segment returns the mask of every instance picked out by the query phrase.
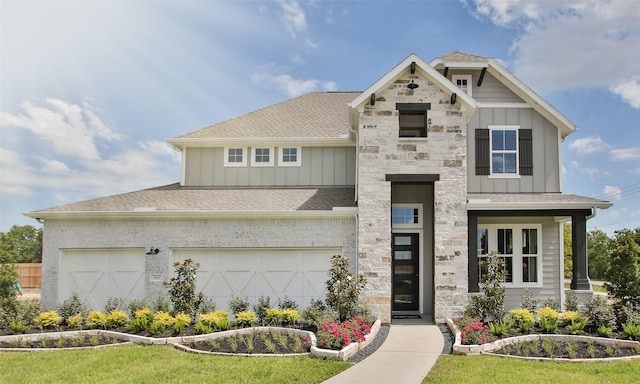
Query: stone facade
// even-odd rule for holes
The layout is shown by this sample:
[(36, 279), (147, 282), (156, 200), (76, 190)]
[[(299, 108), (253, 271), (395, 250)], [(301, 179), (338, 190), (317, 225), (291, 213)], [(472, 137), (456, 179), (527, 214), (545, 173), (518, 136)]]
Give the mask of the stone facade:
[[(364, 273), (368, 280), (365, 294), (372, 306), (373, 314), (385, 323), (391, 322), (391, 297), (391, 183), (385, 180), (387, 174), (439, 174), (439, 181), (435, 182), (434, 197), (434, 245), (435, 251), (434, 272), (435, 302), (433, 311), (437, 321), (443, 321), (448, 317), (460, 316), (467, 301), (468, 284), (467, 263), (467, 226), (466, 193), (467, 154), (466, 123), (460, 103), (451, 105), (449, 96), (421, 74), (411, 75), (407, 71), (387, 87), (376, 94), (375, 105), (366, 104), (361, 109), (358, 143), (359, 147), (358, 198), (359, 214), (358, 227), (358, 260), (360, 272)], [(399, 138), (399, 121), (396, 103), (430, 103), (428, 133), (426, 138)], [(413, 90), (406, 87), (412, 80), (420, 86)], [(432, 213), (425, 211), (425, 216)], [(433, 292), (423, 292), (428, 295)]]
[(324, 218), (304, 219), (230, 219), (136, 220), (46, 220), (44, 230), (45, 234), (42, 265), (42, 308), (53, 308), (67, 297), (58, 298), (60, 258), (61, 250), (70, 249), (111, 249), (138, 248), (146, 250), (151, 246), (163, 250), (156, 255), (145, 255), (145, 295), (149, 301), (166, 294), (166, 289), (161, 282), (169, 280), (173, 272), (170, 250), (188, 248), (317, 248), (331, 248), (342, 249), (342, 254), (351, 259), (351, 264), (355, 266), (355, 218)]

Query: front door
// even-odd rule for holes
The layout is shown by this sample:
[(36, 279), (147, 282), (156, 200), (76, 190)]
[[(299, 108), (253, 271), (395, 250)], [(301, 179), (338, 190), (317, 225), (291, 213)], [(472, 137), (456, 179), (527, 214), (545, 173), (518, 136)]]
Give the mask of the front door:
[(393, 233), (392, 258), (392, 291), (393, 311), (419, 311), (419, 237), (418, 233)]

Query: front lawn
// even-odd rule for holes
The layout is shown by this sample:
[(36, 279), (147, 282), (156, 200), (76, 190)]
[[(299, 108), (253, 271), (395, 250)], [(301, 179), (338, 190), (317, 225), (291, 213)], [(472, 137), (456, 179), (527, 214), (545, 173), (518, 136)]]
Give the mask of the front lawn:
[(614, 362), (562, 363), (525, 360), (487, 356), (471, 356), (441, 355), (435, 365), (422, 383), (427, 384), (441, 384), (510, 383), (518, 384), (523, 383), (563, 383), (597, 384), (606, 383), (610, 384), (619, 383), (623, 384), (636, 382), (640, 382), (640, 360)]
[(138, 383), (147, 382), (197, 384), (208, 382), (237, 384), (244, 383), (319, 383), (351, 366), (347, 362), (314, 358), (303, 356), (290, 358), (268, 357), (236, 357), (203, 355), (181, 352), (171, 346), (127, 345), (123, 346), (89, 351), (59, 351), (31, 353), (13, 352), (0, 352), (0, 383), (98, 383), (102, 384), (115, 383)]

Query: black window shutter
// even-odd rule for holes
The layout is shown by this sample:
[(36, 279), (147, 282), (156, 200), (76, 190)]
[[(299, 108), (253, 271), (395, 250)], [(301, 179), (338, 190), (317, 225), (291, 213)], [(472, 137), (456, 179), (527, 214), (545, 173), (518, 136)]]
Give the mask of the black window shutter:
[(520, 175), (533, 175), (533, 164), (532, 141), (532, 129), (519, 129), (518, 135), (519, 139), (519, 171)]
[(490, 175), (490, 150), (489, 133), (489, 129), (477, 128), (479, 129), (475, 129), (475, 134), (476, 152), (475, 156), (476, 164), (476, 175)]

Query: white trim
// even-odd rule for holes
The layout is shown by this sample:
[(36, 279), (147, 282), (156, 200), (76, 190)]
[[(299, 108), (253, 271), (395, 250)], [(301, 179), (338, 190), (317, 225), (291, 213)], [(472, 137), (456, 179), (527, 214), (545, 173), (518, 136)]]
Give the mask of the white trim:
[(186, 149), (179, 152), (181, 152), (181, 179), (180, 184), (183, 188), (186, 184), (186, 169), (187, 151)]
[(525, 103), (520, 103), (500, 102), (478, 102), (478, 108), (525, 108), (532, 109), (533, 107), (532, 105)]
[[(477, 229), (487, 229), (489, 239), (488, 252), (497, 251), (497, 233), (498, 229), (511, 229), (513, 232), (513, 253), (510, 255), (499, 255), (512, 258), (512, 282), (503, 284), (507, 288), (539, 288), (543, 287), (543, 269), (544, 247), (542, 241), (542, 224), (513, 224), (505, 223), (503, 224), (478, 224)], [(537, 229), (537, 252), (535, 255), (530, 254), (522, 255), (522, 229)], [(524, 257), (530, 257), (535, 256), (537, 259), (537, 282), (531, 283), (522, 281), (522, 261)], [(478, 258), (487, 257), (484, 255), (478, 255)]]
[[(247, 165), (247, 159), (249, 152), (247, 147), (225, 147), (224, 150), (224, 166), (227, 167), (246, 167)], [(232, 149), (241, 149), (242, 151), (242, 161), (240, 162), (230, 162), (228, 161), (229, 157), (229, 150), (231, 150)]]
[(608, 202), (596, 203), (574, 202), (561, 202), (563, 201), (553, 202), (494, 202), (489, 199), (468, 199), (467, 206), (467, 210), (538, 210), (547, 209), (551, 210), (564, 209), (591, 209), (596, 208), (605, 209), (610, 208), (612, 204)]
[[(391, 224), (393, 229), (422, 229), (424, 224), (423, 219), (423, 204), (419, 203), (399, 203), (397, 204), (392, 204), (391, 210), (392, 220)], [(418, 223), (406, 224), (393, 224), (393, 208), (407, 208), (418, 209)]]
[[(520, 152), (519, 143), (519, 132), (520, 126), (516, 125), (488, 125), (489, 133), (490, 167), (490, 178), (519, 178), (519, 156)], [(515, 173), (494, 173), (493, 156), (494, 152), (493, 145), (493, 130), (500, 131), (515, 131), (516, 135), (515, 143), (516, 147), (515, 152), (515, 158), (516, 162), (515, 167)], [(500, 153), (512, 153), (512, 150), (501, 150)]]
[[(472, 82), (472, 75), (458, 74), (454, 74), (456, 75), (452, 75), (452, 82), (455, 86), (459, 86), (457, 84), (457, 80), (466, 80), (467, 82), (467, 90), (466, 94), (470, 96), (472, 96), (473, 83)], [(461, 89), (463, 92), (465, 91)]]
[[(275, 164), (274, 159), (276, 155), (276, 152), (274, 147), (263, 146), (261, 147), (252, 147), (251, 150), (251, 160), (252, 158), (251, 165), (253, 167), (271, 167)], [(259, 149), (266, 149), (270, 152), (268, 154), (269, 158), (269, 162), (257, 162), (256, 159), (256, 150), (258, 150)]]
[(329, 137), (292, 137), (288, 138), (272, 137), (246, 137), (218, 138), (176, 138), (168, 139), (167, 142), (172, 145), (179, 148), (194, 147), (217, 147), (228, 146), (241, 147), (257, 145), (264, 145), (265, 143), (276, 144), (291, 144), (291, 146), (301, 145), (308, 146), (355, 146), (356, 143), (346, 134), (343, 136), (335, 138)]
[[(285, 167), (297, 167), (301, 166), (302, 154), (302, 147), (298, 146), (283, 146), (278, 148), (278, 166)], [(284, 154), (284, 149), (296, 149), (297, 156), (296, 157), (296, 161), (294, 162), (286, 162), (283, 160)]]

